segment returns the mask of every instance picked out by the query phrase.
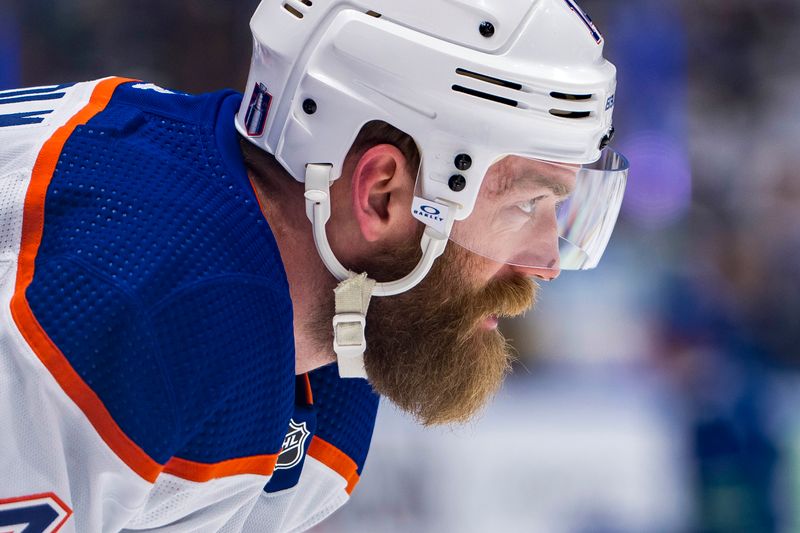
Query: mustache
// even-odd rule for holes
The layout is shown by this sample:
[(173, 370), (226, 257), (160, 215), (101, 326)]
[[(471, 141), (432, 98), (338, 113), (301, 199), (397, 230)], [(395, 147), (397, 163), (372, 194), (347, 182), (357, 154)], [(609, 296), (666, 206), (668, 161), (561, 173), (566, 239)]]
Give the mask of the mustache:
[(483, 316), (494, 315), (500, 317), (512, 317), (521, 315), (535, 305), (539, 287), (537, 283), (529, 278), (521, 276), (514, 276), (493, 281), (475, 293), (465, 296), (465, 301), (458, 304), (475, 316)]
[[(422, 283), (406, 294), (389, 297), (386, 301), (399, 302), (404, 301), (413, 307), (418, 306), (433, 293), (441, 299), (441, 309), (449, 309), (453, 316), (473, 317), (477, 320), (493, 315), (500, 317), (512, 317), (521, 315), (535, 305), (539, 286), (533, 279), (516, 274), (492, 280), (480, 289), (469, 289), (462, 283), (453, 283), (464, 272), (472, 269), (480, 270), (488, 260), (482, 258), (454, 243), (449, 243), (443, 256), (435, 262), (431, 271)], [(389, 281), (403, 276), (412, 270), (422, 255), (418, 245), (415, 241), (409, 243), (405, 250), (394, 250), (376, 258), (375, 265), (356, 265), (356, 271), (370, 271), (372, 277), (380, 281)], [(407, 259), (398, 261), (398, 257)]]

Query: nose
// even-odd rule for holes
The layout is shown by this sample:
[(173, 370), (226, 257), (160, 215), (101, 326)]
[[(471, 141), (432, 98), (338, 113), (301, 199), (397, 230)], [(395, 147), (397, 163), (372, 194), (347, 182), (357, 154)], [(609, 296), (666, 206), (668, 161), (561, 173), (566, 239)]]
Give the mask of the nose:
[(561, 270), (559, 264), (558, 258), (555, 258), (548, 266), (536, 267), (530, 267), (515, 265), (511, 265), (512, 270), (521, 275), (538, 279), (544, 281), (551, 281), (557, 278), (560, 274)]
[(529, 239), (527, 244), (530, 248), (527, 260), (523, 264), (536, 266), (511, 266), (517, 273), (545, 281), (551, 281), (557, 278), (561, 273), (560, 264), (558, 225), (555, 208), (551, 210), (543, 210), (541, 214), (531, 226), (531, 231), (527, 238)]

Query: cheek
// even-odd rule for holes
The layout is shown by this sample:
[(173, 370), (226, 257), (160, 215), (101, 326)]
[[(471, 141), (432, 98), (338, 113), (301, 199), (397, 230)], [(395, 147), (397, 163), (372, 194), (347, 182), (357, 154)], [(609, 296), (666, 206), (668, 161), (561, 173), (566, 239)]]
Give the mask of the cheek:
[(480, 290), (484, 288), (493, 280), (504, 276), (509, 273), (505, 272), (508, 268), (505, 264), (490, 260), (474, 253), (461, 249), (463, 252), (463, 260), (459, 262), (462, 266), (458, 277), (475, 290)]
[(495, 279), (500, 279), (512, 275), (513, 273), (507, 265), (492, 261), (486, 260), (484, 266), (480, 272), (482, 285), (485, 286)]

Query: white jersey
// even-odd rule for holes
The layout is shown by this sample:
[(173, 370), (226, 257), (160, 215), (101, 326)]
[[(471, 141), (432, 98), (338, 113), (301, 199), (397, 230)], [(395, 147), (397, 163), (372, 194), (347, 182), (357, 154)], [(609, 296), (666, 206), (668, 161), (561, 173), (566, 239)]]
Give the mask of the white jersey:
[(295, 377), (291, 299), (277, 246), (244, 170), (233, 121), (241, 97), (229, 91), (194, 97), (123, 79), (111, 78), (92, 82), (0, 92), (0, 435), (0, 531), (19, 533), (151, 531), (189, 532), (302, 531), (322, 520), (346, 501), (363, 469), (378, 403), (366, 382), (340, 380), (333, 366)]

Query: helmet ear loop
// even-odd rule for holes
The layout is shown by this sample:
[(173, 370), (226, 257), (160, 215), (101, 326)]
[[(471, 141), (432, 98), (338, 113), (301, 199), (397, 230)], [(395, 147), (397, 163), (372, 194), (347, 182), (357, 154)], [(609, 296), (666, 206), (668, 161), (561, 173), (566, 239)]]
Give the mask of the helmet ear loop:
[(330, 177), (332, 166), (328, 164), (307, 164), (305, 194), (307, 215), (312, 225), (315, 244), (321, 259), (331, 273), (341, 282), (334, 291), (336, 307), (333, 322), (333, 348), (337, 356), (340, 376), (344, 378), (367, 378), (364, 362), (366, 315), (371, 296), (389, 296), (403, 293), (417, 286), (429, 273), (436, 259), (444, 252), (454, 221), (456, 205), (447, 204), (445, 234), (429, 226), (424, 231), (420, 244), (423, 252), (422, 258), (413, 271), (403, 278), (393, 282), (377, 283), (365, 274), (359, 275), (345, 268), (332, 251), (326, 233), (326, 224), (330, 217)]
[[(330, 175), (333, 165), (325, 164), (308, 164), (306, 170), (305, 193), (307, 215), (312, 224), (315, 245), (324, 264), (337, 280), (343, 281), (357, 275), (342, 265), (332, 250), (327, 237), (326, 226), (331, 214), (330, 197)], [(374, 296), (392, 296), (411, 290), (427, 276), (435, 261), (444, 251), (454, 222), (457, 205), (447, 202), (446, 221), (442, 232), (430, 226), (426, 227), (420, 242), (423, 255), (416, 267), (405, 277), (392, 282), (376, 283), (374, 290)]]
[(342, 265), (331, 249), (326, 232), (326, 225), (330, 218), (331, 213), (330, 196), (330, 176), (333, 166), (329, 164), (308, 164), (306, 168), (305, 183), (306, 213), (312, 225), (313, 234), (316, 248), (325, 266), (337, 280), (342, 281), (349, 278), (354, 274)]

